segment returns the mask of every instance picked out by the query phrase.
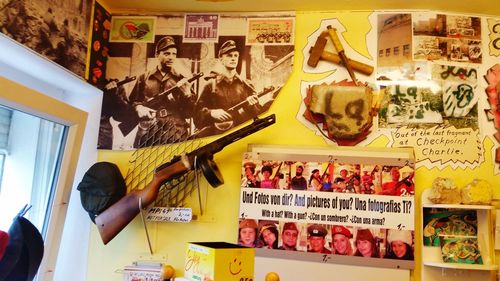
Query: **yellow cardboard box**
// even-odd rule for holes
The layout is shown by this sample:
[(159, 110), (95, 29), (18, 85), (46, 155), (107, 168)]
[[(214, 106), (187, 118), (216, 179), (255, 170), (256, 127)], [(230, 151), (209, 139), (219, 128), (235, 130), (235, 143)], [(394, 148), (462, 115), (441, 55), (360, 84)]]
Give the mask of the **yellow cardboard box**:
[(185, 277), (193, 281), (253, 281), (254, 275), (254, 263), (255, 249), (224, 242), (194, 242), (188, 244), (185, 265)]

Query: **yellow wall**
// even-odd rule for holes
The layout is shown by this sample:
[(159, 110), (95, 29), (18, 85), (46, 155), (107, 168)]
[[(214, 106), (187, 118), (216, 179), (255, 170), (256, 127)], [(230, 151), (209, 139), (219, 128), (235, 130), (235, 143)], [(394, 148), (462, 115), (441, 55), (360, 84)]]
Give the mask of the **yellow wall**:
[[(323, 139), (297, 121), (296, 116), (301, 102), (300, 81), (315, 81), (325, 78), (330, 73), (318, 74), (306, 74), (302, 72), (302, 50), (306, 45), (306, 38), (317, 29), (322, 19), (337, 18), (350, 30), (355, 31), (344, 34), (346, 40), (353, 46), (359, 46), (356, 51), (369, 57), (365, 44), (365, 35), (371, 28), (368, 22), (369, 12), (348, 13), (344, 12), (298, 12), (296, 20), (295, 53), (294, 71), (269, 112), (276, 113), (277, 123), (268, 128), (229, 146), (214, 157), (219, 166), (225, 179), (225, 184), (215, 189), (208, 187), (206, 213), (199, 221), (186, 224), (175, 223), (148, 224), (155, 255), (151, 259), (166, 258), (166, 262), (174, 266), (178, 274), (182, 276), (186, 243), (192, 241), (224, 241), (237, 243), (237, 221), (238, 223), (240, 169), (243, 153), (249, 143), (291, 145), (328, 146)], [(89, 261), (88, 280), (121, 280), (122, 276), (114, 272), (138, 259), (150, 259), (145, 234), (138, 216), (131, 224), (105, 247), (102, 243), (95, 227), (91, 231), (91, 243), (89, 251)], [(459, 186), (463, 186), (474, 178), (484, 178), (493, 183), (500, 183), (500, 176), (493, 176), (493, 166), (491, 152), (492, 142), (489, 138), (485, 143), (485, 161), (477, 170), (459, 169), (453, 170), (448, 168), (443, 170), (418, 168), (416, 172), (416, 202), (420, 202), (420, 197), (422, 190), (430, 187), (433, 179), (439, 176), (445, 176), (453, 178)], [(99, 151), (99, 161), (109, 161), (117, 163), (125, 175), (127, 162), (132, 153), (122, 152)], [(421, 235), (420, 204), (417, 204), (416, 231), (417, 241)], [(420, 246), (416, 250), (416, 259), (415, 279), (419, 280)], [(381, 137), (369, 146), (385, 146), (388, 142), (387, 138)], [(500, 199), (500, 191), (496, 187), (495, 196)], [(204, 189), (207, 182), (203, 181), (202, 185)]]

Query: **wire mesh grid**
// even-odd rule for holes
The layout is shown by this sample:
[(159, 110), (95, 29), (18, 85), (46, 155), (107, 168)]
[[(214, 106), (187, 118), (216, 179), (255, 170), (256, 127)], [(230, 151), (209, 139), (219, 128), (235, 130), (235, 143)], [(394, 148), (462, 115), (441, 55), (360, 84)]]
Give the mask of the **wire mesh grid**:
[[(179, 130), (172, 121), (163, 120), (151, 125), (146, 129), (145, 133), (140, 139), (138, 145), (138, 149), (134, 151), (129, 162), (129, 166), (125, 180), (128, 191), (145, 188), (152, 180), (154, 175), (155, 169), (162, 164), (172, 161), (175, 157), (179, 157), (196, 149), (202, 145), (201, 141), (197, 139), (193, 139), (185, 130)], [(196, 189), (198, 184), (197, 180), (200, 175), (199, 169), (193, 169), (181, 176), (166, 182), (161, 185), (158, 195), (153, 206), (164, 207), (184, 207), (186, 198)]]

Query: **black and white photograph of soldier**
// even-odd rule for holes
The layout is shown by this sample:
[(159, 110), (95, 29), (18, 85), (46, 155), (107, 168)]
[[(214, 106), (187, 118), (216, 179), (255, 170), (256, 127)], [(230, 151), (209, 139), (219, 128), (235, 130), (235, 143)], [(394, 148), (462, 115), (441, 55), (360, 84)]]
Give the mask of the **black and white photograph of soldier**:
[(11, 38), (82, 77), (85, 75), (85, 68), (87, 49), (87, 42), (89, 31), (92, 4), (92, 0), (79, 0), (75, 1), (55, 0), (27, 1), (29, 0), (0, 0), (0, 31)]
[[(134, 147), (139, 147), (145, 142), (144, 138), (147, 134), (147, 131), (152, 129), (152, 125), (160, 127), (167, 122), (175, 128), (171, 131), (176, 135), (175, 139), (179, 140), (188, 135), (189, 127), (189, 123), (185, 120), (192, 116), (196, 98), (195, 93), (191, 90), (189, 79), (193, 76), (189, 69), (180, 67), (175, 63), (177, 58), (178, 46), (173, 37), (168, 35), (163, 37), (156, 43), (155, 56), (158, 61), (157, 67), (139, 76), (137, 81), (129, 96), (129, 101), (136, 111), (139, 123), (139, 127), (134, 142)], [(132, 126), (137, 125), (135, 117), (124, 122), (133, 122)]]
[[(178, 58), (181, 37), (172, 35), (159, 35), (153, 44), (148, 44), (146, 51), (153, 53), (146, 71), (134, 77), (135, 82), (127, 83), (120, 87), (114, 78), (105, 87), (101, 117), (101, 124), (99, 136), (98, 148), (109, 149), (113, 147), (113, 142), (117, 137), (128, 140), (127, 147), (132, 148), (138, 148), (148, 146), (157, 143), (147, 132), (160, 130), (163, 126), (168, 127), (170, 133), (160, 135), (164, 139), (160, 143), (167, 143), (185, 140), (192, 134), (190, 119), (192, 115), (197, 97), (192, 84), (192, 80), (198, 77), (193, 75), (188, 64), (189, 60), (182, 58)], [(131, 86), (128, 94), (124, 86)]]
[[(200, 135), (207, 136), (219, 134), (252, 118), (259, 115), (263, 110), (263, 105), (259, 103), (258, 97), (255, 89), (251, 82), (239, 75), (238, 68), (240, 61), (241, 46), (239, 49), (235, 40), (218, 38), (224, 42), (221, 42), (217, 55), (220, 63), (212, 70), (207, 78), (209, 82), (204, 86), (196, 105), (196, 116), (194, 116), (195, 127), (201, 130)], [(240, 46), (244, 43), (239, 42)]]
[[(154, 145), (219, 135), (235, 128), (267, 111), (292, 71), (294, 45), (246, 45), (245, 28), (246, 17), (240, 16), (231, 18), (231, 23), (240, 22), (241, 32), (232, 26), (233, 35), (225, 35), (224, 28), (225, 18), (222, 14), (218, 25), (222, 34), (217, 41), (183, 42), (182, 25), (183, 16), (179, 15), (157, 17), (154, 43), (135, 42), (131, 43), (110, 43), (110, 54), (107, 64), (106, 79), (111, 82), (106, 86), (104, 95), (111, 93), (116, 104), (111, 103), (103, 104), (98, 149), (128, 150)], [(125, 77), (136, 77), (135, 81), (117, 86)], [(119, 107), (119, 111), (106, 109), (108, 107)], [(158, 134), (152, 134), (151, 129), (159, 131)], [(168, 135), (164, 141), (160, 135)], [(168, 134), (161, 130), (169, 130)]]

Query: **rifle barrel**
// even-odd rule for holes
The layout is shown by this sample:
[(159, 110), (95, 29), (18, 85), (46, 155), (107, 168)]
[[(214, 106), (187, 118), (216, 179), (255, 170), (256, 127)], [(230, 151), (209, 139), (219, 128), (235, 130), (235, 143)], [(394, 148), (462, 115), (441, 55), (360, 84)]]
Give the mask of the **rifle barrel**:
[[(273, 94), (281, 89), (281, 87), (275, 88), (271, 86), (270, 88), (265, 89), (262, 91), (256, 94), (256, 95), (258, 98), (272, 92)], [(247, 100), (240, 102), (226, 110), (228, 111), (232, 111), (243, 106), (246, 102), (247, 104)]]
[[(204, 75), (203, 71), (198, 73), (194, 74), (193, 75), (192, 77), (188, 79), (186, 83), (190, 83), (198, 79)], [(158, 94), (157, 96), (159, 96), (167, 94), (174, 90), (174, 89), (178, 87), (179, 86), (175, 85), (170, 88)]]
[(208, 156), (215, 153), (220, 151), (226, 146), (243, 138), (275, 123), (276, 119), (274, 114), (261, 118), (255, 118), (252, 124), (246, 126), (238, 130), (220, 138), (215, 141), (197, 149), (190, 153), (187, 154), (190, 159), (196, 156), (201, 156), (203, 155)]

